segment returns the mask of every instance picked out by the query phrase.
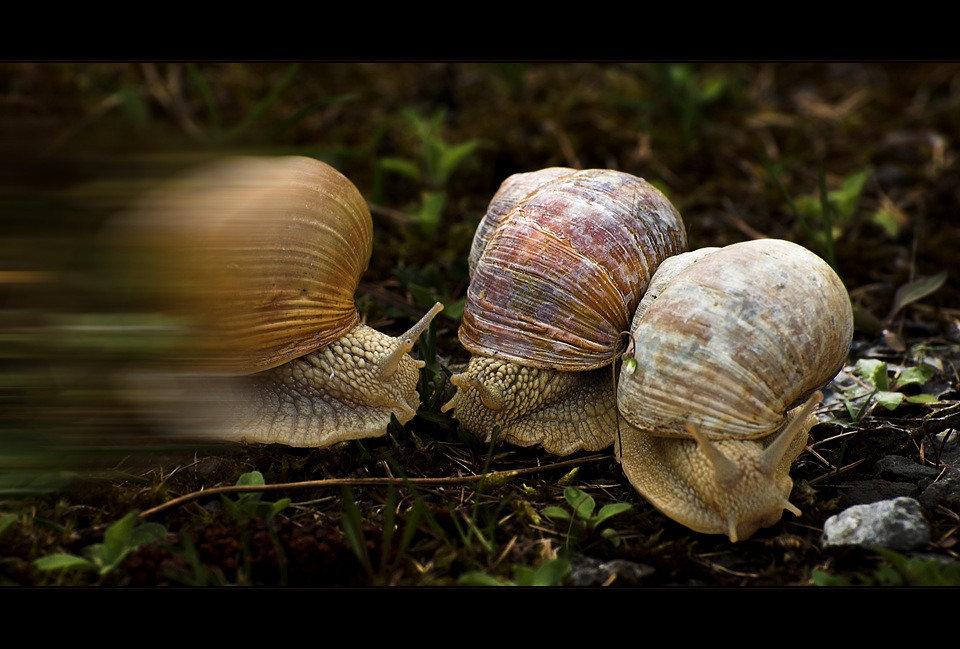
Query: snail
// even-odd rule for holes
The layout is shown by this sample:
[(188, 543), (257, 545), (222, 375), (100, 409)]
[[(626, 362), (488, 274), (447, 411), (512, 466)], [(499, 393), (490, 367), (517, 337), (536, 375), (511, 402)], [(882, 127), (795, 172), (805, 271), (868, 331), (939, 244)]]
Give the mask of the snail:
[(622, 416), (620, 438), (615, 448), (626, 476), (639, 493), (665, 515), (700, 533), (726, 534), (732, 542), (742, 540), (780, 520), (783, 510), (801, 514), (788, 500), (792, 485), (788, 468), (804, 448), (810, 428), (818, 421), (811, 413), (820, 398), (819, 390), (836, 376), (848, 356), (853, 331), (852, 308), (845, 287), (834, 271), (819, 256), (791, 242), (767, 239), (693, 251), (665, 260), (654, 276), (632, 322), (633, 360), (624, 363), (617, 388), (618, 409)]
[(546, 451), (563, 456), (579, 450), (599, 450), (612, 444), (617, 419), (614, 379), (609, 367), (649, 280), (662, 260), (685, 250), (686, 238), (681, 217), (662, 193), (641, 178), (614, 170), (552, 168), (511, 176), (501, 184), (476, 232), (470, 256), (470, 283), (458, 338), (472, 356), (465, 370), (450, 377), (457, 393), (441, 409), (452, 410), (460, 425), (487, 442), (496, 428), (499, 440), (522, 446), (541, 445)]
[(416, 340), (443, 306), (437, 303), (412, 329), (394, 339), (361, 323), (353, 295), (372, 255), (372, 218), (359, 190), (333, 167), (312, 158), (291, 156), (272, 158), (234, 158), (218, 161), (182, 176), (143, 198), (118, 229), (121, 241), (135, 257), (130, 268), (142, 269), (140, 289), (157, 299), (163, 312), (184, 326), (188, 334), (164, 385), (174, 393), (157, 398), (178, 401), (166, 410), (199, 418), (198, 429), (224, 439), (320, 448), (344, 440), (384, 435), (393, 414), (402, 424), (413, 418), (420, 403), (416, 388), (422, 363), (408, 356)]

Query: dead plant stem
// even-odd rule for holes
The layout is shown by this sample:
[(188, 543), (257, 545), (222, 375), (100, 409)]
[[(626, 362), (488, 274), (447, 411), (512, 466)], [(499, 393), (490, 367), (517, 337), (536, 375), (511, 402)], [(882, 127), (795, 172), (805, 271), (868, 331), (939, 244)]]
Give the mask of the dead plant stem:
[(239, 485), (206, 489), (181, 496), (153, 508), (144, 511), (139, 515), (142, 519), (210, 495), (326, 488), (347, 486), (372, 486), (391, 485), (402, 486), (407, 484), (415, 486), (469, 484), (483, 480), (507, 479), (514, 476), (534, 474), (608, 459), (607, 455), (593, 455), (540, 466), (492, 472), (481, 474), (440, 478), (372, 478), (330, 479), (263, 485)]

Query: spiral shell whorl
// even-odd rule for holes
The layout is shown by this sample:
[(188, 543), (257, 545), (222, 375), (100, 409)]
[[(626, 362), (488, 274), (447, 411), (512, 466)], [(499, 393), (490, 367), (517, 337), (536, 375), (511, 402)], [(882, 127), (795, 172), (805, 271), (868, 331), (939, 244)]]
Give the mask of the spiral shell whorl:
[(631, 424), (651, 434), (687, 438), (686, 425), (692, 423), (708, 437), (716, 439), (757, 439), (782, 427), (787, 410), (830, 381), (844, 364), (852, 337), (852, 311), (845, 287), (830, 267), (812, 252), (787, 241), (758, 240), (680, 255), (662, 264), (631, 325), (636, 350), (634, 371), (621, 373), (618, 401), (619, 410)]
[[(538, 368), (579, 371), (598, 368), (612, 361), (619, 333), (625, 331), (651, 275), (662, 260), (683, 250), (687, 244), (680, 215), (660, 192), (640, 178), (612, 170), (589, 170), (564, 174), (551, 170), (557, 176), (541, 184), (506, 213), (484, 246), (476, 241), (473, 247), (483, 249), (475, 264), (460, 332), (461, 343), (473, 353), (510, 360), (519, 364)], [(497, 198), (491, 204), (499, 218), (504, 208)]]
[(327, 164), (310, 158), (292, 156), (276, 158), (231, 158), (206, 165), (147, 196), (136, 215), (145, 243), (144, 252), (156, 293), (166, 297), (171, 314), (184, 314), (196, 331), (191, 349), (185, 355), (192, 367), (203, 372), (242, 374), (266, 370), (325, 346), (347, 332), (360, 321), (353, 295), (372, 254), (372, 219), (362, 195), (348, 179)]
[(569, 175), (577, 171), (573, 169), (562, 167), (551, 167), (532, 172), (513, 174), (504, 181), (492, 199), (484, 216), (477, 228), (468, 260), (469, 274), (472, 279), (475, 268), (492, 234), (503, 222), (517, 204), (541, 186), (559, 177)]

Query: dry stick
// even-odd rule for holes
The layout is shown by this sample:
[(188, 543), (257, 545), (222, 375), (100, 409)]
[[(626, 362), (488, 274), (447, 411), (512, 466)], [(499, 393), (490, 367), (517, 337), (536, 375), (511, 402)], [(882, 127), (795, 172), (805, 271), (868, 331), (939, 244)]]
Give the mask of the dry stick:
[(859, 459), (847, 465), (838, 468), (834, 467), (828, 463), (828, 465), (832, 467), (827, 473), (816, 477), (808, 481), (809, 484), (813, 485), (852, 469), (866, 461), (866, 459)]
[(586, 457), (533, 467), (466, 476), (439, 478), (373, 478), (331, 479), (264, 485), (244, 485), (213, 488), (187, 494), (145, 511), (139, 515), (141, 519), (155, 514), (210, 495), (223, 494), (334, 487), (347, 485), (351, 486), (404, 485), (440, 485), (467, 484), (478, 481), (504, 479), (574, 466), (609, 459), (607, 455), (593, 455)]

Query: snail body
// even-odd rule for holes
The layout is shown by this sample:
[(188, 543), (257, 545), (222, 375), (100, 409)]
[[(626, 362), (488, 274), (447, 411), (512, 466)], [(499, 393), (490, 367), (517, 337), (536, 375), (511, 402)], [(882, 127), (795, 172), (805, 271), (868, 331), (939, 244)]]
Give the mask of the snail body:
[(144, 287), (188, 332), (169, 375), (182, 389), (182, 411), (201, 418), (200, 428), (212, 430), (220, 438), (321, 448), (342, 440), (383, 435), (393, 413), (403, 423), (413, 418), (419, 403), (416, 386), (423, 363), (408, 356), (416, 340), (442, 306), (437, 304), (415, 327), (396, 339), (361, 324), (353, 295), (372, 254), (372, 220), (365, 201), (355, 186), (335, 169), (315, 159), (293, 156), (276, 158), (231, 158), (203, 167), (146, 196), (124, 225), (123, 242), (137, 254), (136, 267), (146, 267)]
[(598, 450), (611, 445), (617, 417), (612, 375), (608, 366), (614, 361), (625, 331), (653, 272), (663, 259), (685, 250), (686, 242), (682, 219), (666, 198), (648, 182), (629, 174), (610, 170), (552, 168), (508, 178), (494, 197), (476, 235), (470, 257), (470, 281), (459, 338), (472, 357), (466, 369), (450, 378), (458, 391), (442, 410), (453, 409), (462, 426), (487, 441), (496, 427), (499, 440), (523, 446), (541, 444), (548, 452), (564, 455), (580, 450)]
[(786, 241), (760, 240), (684, 253), (665, 261), (654, 276), (630, 327), (636, 354), (620, 373), (617, 400), (622, 419), (618, 455), (627, 477), (640, 494), (668, 516), (699, 532), (725, 534), (733, 541), (746, 539), (758, 529), (778, 522), (784, 509), (800, 513), (787, 499), (792, 486), (788, 467), (805, 447), (807, 433), (817, 420), (811, 413), (822, 389), (843, 367), (852, 339), (852, 308), (845, 288), (833, 270), (814, 253)]

